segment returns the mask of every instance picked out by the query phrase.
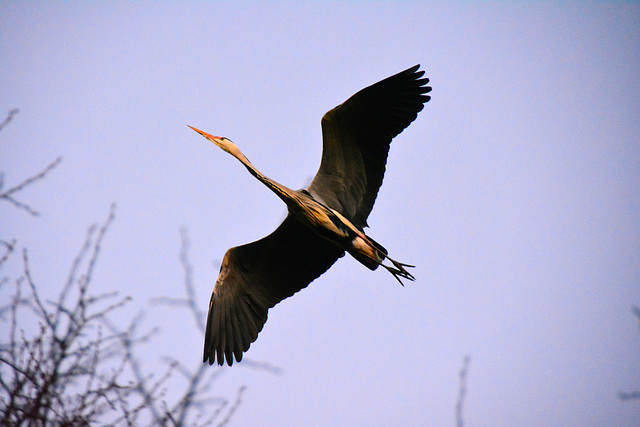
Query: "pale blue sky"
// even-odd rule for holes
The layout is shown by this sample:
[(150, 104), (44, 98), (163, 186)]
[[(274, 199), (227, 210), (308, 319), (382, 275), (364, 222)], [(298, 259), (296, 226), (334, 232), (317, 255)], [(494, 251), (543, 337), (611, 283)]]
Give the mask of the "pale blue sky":
[[(401, 288), (386, 271), (371, 272), (347, 256), (302, 292), (272, 309), (266, 326), (246, 357), (280, 366), (284, 375), (276, 376), (234, 365), (217, 382), (221, 395), (233, 396), (240, 384), (249, 386), (233, 425), (453, 425), (459, 371), (464, 355), (471, 355), (465, 416), (468, 426), (629, 426), (640, 420), (640, 405), (616, 400), (618, 391), (640, 389), (640, 335), (630, 307), (640, 303), (640, 29), (640, 5), (634, 2), (480, 3), (455, 2), (261, 3), (159, 2), (3, 2), (0, 6), (0, 114), (18, 106), (21, 111), (0, 136), (0, 165), (8, 185), (35, 173), (59, 155), (65, 160), (50, 176), (20, 196), (43, 214), (36, 220), (8, 205), (0, 206), (0, 239), (15, 237), (30, 250), (34, 278), (45, 284), (62, 284), (88, 225), (106, 218), (111, 201), (117, 202), (117, 219), (107, 237), (94, 279), (95, 289), (133, 295), (131, 314), (154, 296), (182, 294), (182, 271), (178, 261), (180, 225), (189, 228), (197, 289), (204, 311), (225, 250), (269, 234), (285, 216), (285, 206), (234, 160), (187, 128), (186, 124), (233, 139), (263, 173), (293, 188), (305, 186), (318, 168), (321, 151), (320, 117), (327, 111), (363, 87), (420, 62), (431, 82), (432, 98), (416, 121), (392, 143), (385, 180), (369, 222), (369, 234), (400, 260), (415, 264), (416, 282)], [(146, 364), (160, 368), (160, 355), (169, 355), (195, 366), (201, 358), (202, 337), (189, 318), (167, 308), (147, 309), (147, 322), (165, 331), (147, 348)], [(20, 269), (18, 256), (8, 268)]]

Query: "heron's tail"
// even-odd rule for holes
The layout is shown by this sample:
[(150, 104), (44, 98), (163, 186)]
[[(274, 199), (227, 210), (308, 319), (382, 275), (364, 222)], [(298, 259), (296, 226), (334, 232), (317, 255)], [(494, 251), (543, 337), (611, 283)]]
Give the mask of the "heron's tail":
[(352, 242), (352, 248), (349, 252), (352, 256), (362, 264), (371, 270), (377, 269), (386, 256), (387, 250), (382, 246), (366, 235), (362, 235), (365, 237), (356, 236)]

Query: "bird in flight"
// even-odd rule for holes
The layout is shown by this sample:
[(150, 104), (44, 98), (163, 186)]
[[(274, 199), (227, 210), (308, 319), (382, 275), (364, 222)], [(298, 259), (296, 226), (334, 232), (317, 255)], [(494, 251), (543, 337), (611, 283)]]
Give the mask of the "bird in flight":
[(253, 176), (275, 193), (287, 205), (288, 214), (282, 224), (271, 234), (257, 241), (229, 249), (224, 256), (210, 302), (205, 335), (203, 362), (233, 365), (233, 360), (240, 361), (267, 321), (268, 309), (302, 289), (326, 271), (347, 252), (372, 271), (381, 265), (402, 284), (401, 279), (416, 280), (406, 268), (413, 267), (390, 258), (386, 249), (363, 232), (383, 179), (390, 142), (412, 122), (430, 99), (428, 81), (417, 65), (359, 91), (343, 103), (326, 113), (322, 119), (323, 152), (319, 170), (307, 189), (293, 190), (263, 175), (229, 138), (213, 136), (193, 127), (189, 127), (239, 160)]

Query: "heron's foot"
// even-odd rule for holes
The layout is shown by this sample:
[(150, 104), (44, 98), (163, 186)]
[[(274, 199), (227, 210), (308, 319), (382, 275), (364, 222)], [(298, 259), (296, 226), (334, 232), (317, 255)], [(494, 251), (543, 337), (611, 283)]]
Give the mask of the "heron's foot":
[(390, 260), (394, 267), (389, 266), (384, 264), (381, 264), (386, 270), (390, 272), (399, 283), (403, 286), (405, 286), (401, 279), (402, 278), (412, 281), (415, 281), (415, 277), (411, 273), (407, 271), (405, 267), (413, 268), (416, 266), (407, 264), (401, 263), (392, 259), (387, 256), (386, 258)]

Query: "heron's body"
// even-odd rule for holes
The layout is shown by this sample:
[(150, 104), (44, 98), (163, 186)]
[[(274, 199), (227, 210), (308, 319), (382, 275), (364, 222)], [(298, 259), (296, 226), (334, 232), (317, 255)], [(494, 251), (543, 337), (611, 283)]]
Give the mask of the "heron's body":
[[(420, 79), (423, 74), (416, 66), (364, 89), (325, 115), (322, 120), (324, 149), (320, 169), (307, 190), (293, 190), (268, 178), (255, 168), (234, 143), (226, 138), (213, 136), (194, 128), (199, 133), (238, 159), (251, 174), (276, 194), (287, 206), (289, 214), (283, 223), (270, 235), (258, 241), (230, 249), (225, 255), (211, 299), (205, 338), (204, 361), (232, 364), (234, 357), (239, 362), (266, 322), (268, 309), (306, 286), (347, 252), (372, 271), (381, 265), (401, 283), (400, 278), (415, 280), (405, 267), (412, 267), (389, 258), (384, 248), (366, 235), (363, 230), (381, 184), (391, 139), (408, 126), (429, 99), (428, 79)], [(393, 265), (383, 264), (388, 259)]]

